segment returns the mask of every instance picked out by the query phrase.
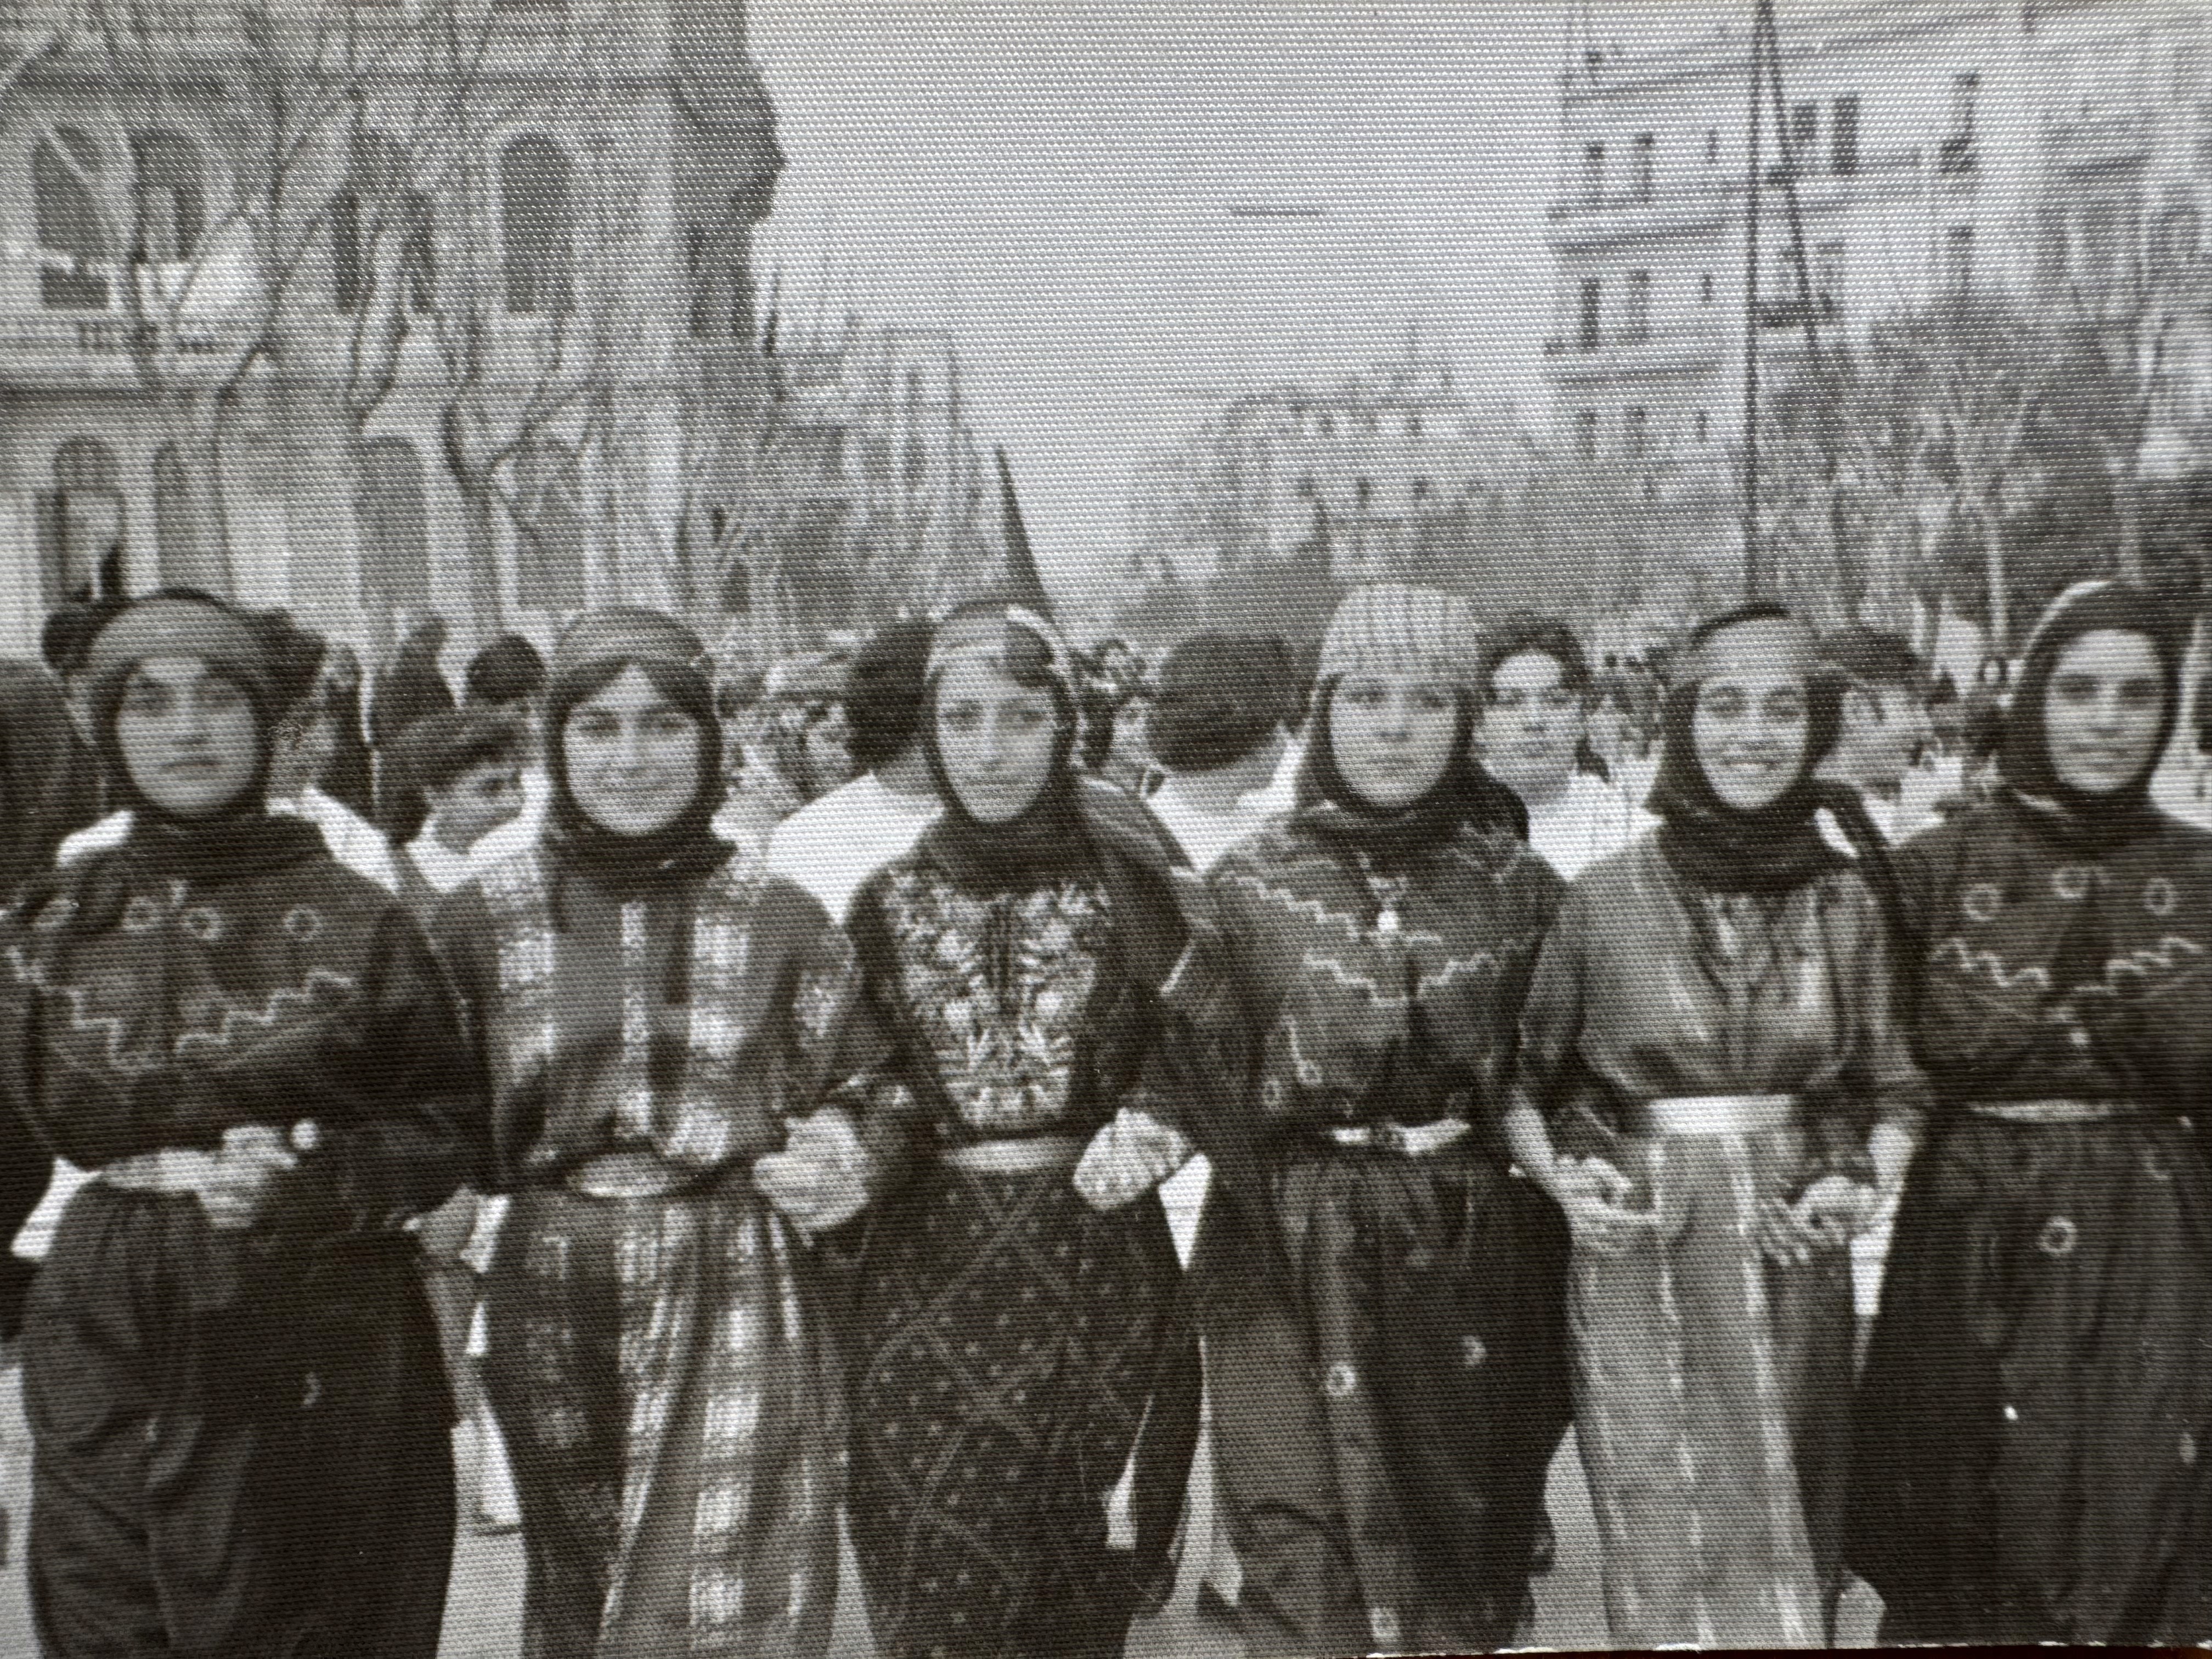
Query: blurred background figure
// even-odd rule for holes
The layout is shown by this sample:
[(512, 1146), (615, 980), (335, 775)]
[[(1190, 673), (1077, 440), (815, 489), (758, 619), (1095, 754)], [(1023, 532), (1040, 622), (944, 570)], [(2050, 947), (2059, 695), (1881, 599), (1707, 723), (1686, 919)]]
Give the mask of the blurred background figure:
[(1204, 632), (1180, 642), (1160, 662), (1155, 694), (1149, 702), (1146, 736), (1150, 755), (1164, 775), (1146, 801), (1201, 874), (1230, 847), (1265, 823), (1269, 814), (1263, 796), (1290, 743), (1288, 726), (1297, 715), (1295, 672), (1287, 644), (1276, 636)]
[(406, 634), (375, 682), (368, 718), (368, 736), (376, 762), (375, 822), (395, 846), (404, 845), (419, 830), (422, 811), (422, 801), (393, 777), (386, 777), (385, 763), (400, 737), (416, 720), (454, 708), (456, 701), (438, 662), (448, 634), (446, 621), (434, 613), (418, 620)]
[(394, 750), (395, 764), (424, 799), (428, 813), (421, 833), (395, 855), (402, 896), (427, 923), (444, 896), (458, 889), (483, 863), (475, 854), (492, 833), (513, 823), (523, 811), (522, 735), (507, 720), (477, 709), (466, 708), (432, 716), (412, 726)]
[(907, 853), (940, 810), (939, 796), (920, 735), (926, 668), (933, 629), (927, 621), (909, 620), (889, 624), (863, 646), (848, 671), (840, 708), (846, 758), (859, 773), (809, 802), (773, 829), (766, 855), (770, 867), (811, 892), (834, 920), (843, 922), (855, 890), (882, 865)]
[(1869, 628), (1852, 626), (1822, 641), (1822, 658), (1841, 680), (1840, 723), (1835, 744), (1820, 769), (1820, 776), (1856, 791), (1873, 824), (1888, 844), (1896, 845), (1933, 818), (1935, 799), (1948, 791), (1930, 765), (1935, 732), (1929, 709), (1929, 680), (1925, 665), (1901, 637)]

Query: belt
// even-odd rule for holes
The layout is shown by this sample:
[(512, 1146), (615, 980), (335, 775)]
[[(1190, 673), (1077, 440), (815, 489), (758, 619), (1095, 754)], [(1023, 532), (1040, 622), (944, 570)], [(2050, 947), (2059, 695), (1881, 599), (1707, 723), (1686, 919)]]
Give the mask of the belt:
[(2093, 1123), (2130, 1117), (2160, 1115), (2139, 1102), (2052, 1098), (2015, 1101), (1983, 1101), (1969, 1103), (1967, 1109), (1974, 1115), (2016, 1124), (2033, 1126)]
[(164, 1148), (122, 1158), (99, 1170), (94, 1177), (102, 1184), (122, 1190), (161, 1195), (180, 1196), (198, 1194), (214, 1161), (211, 1152), (184, 1148)]
[(1647, 1136), (1692, 1136), (1754, 1133), (1789, 1128), (1799, 1120), (1797, 1098), (1788, 1094), (1714, 1094), (1663, 1097), (1631, 1104), (1625, 1114), (1628, 1133)]
[(568, 1190), (579, 1196), (606, 1200), (635, 1200), (672, 1196), (700, 1185), (705, 1177), (701, 1170), (672, 1164), (649, 1151), (629, 1150), (600, 1154), (570, 1170), (563, 1179)]
[(1326, 1137), (1338, 1146), (1391, 1152), (1411, 1157), (1429, 1157), (1455, 1144), (1470, 1133), (1470, 1125), (1464, 1119), (1448, 1117), (1413, 1127), (1387, 1121), (1364, 1125), (1328, 1127)]
[(991, 1174), (1024, 1174), (1072, 1168), (1082, 1156), (1083, 1142), (1074, 1136), (1055, 1134), (985, 1140), (944, 1148), (939, 1155), (942, 1161), (967, 1172)]

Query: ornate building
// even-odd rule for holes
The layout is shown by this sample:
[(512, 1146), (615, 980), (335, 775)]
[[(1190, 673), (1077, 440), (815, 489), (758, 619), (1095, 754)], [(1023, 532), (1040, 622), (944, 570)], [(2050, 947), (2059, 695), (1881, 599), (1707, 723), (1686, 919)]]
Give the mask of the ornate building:
[(0, 621), (8, 649), (27, 649), (41, 611), (119, 540), (133, 586), (190, 581), (293, 609), (336, 633), (374, 642), (413, 611), (436, 608), (465, 636), (508, 626), (544, 635), (566, 611), (619, 596), (690, 606), (714, 600), (692, 554), (735, 486), (713, 465), (766, 398), (750, 266), (750, 229), (767, 210), (781, 159), (737, 0), (18, 0), (0, 9)]

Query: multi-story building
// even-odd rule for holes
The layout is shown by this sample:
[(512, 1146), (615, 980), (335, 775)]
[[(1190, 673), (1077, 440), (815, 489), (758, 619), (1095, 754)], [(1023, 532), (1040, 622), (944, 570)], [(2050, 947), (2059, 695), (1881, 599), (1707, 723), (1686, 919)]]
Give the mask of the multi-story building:
[(693, 598), (690, 527), (718, 508), (692, 463), (708, 439), (759, 408), (762, 384), (748, 247), (781, 162), (738, 0), (9, 0), (0, 21), (0, 649), (25, 649), (41, 611), (119, 541), (133, 586), (185, 580), (293, 609), (333, 632), (375, 641), (404, 613), (434, 607), (465, 636), (500, 626), (545, 634), (565, 611), (616, 596), (681, 603)]
[(1786, 0), (1777, 8), (1784, 110), (1778, 134), (1770, 100), (1763, 127), (1757, 328), (1746, 328), (1752, 9), (1740, 26), (1626, 52), (1581, 37), (1563, 79), (1559, 191), (1550, 211), (1556, 321), (1546, 358), (1559, 435), (1580, 453), (1721, 464), (1741, 435), (1745, 340), (1755, 334), (1763, 360), (1802, 350), (1805, 323), (1847, 331), (1953, 292), (2002, 288), (2034, 303), (2075, 303), (2087, 288), (2112, 292), (2145, 260), (2193, 260), (2208, 183), (2204, 8), (2188, 0)]
[(1524, 449), (1510, 406), (1480, 404), (1455, 387), (1448, 365), (1412, 358), (1326, 388), (1283, 386), (1228, 400), (1188, 447), (1147, 464), (1133, 497), (1139, 574), (1170, 570), (1186, 575), (1253, 558), (1278, 557), (1325, 540), (1334, 574), (1348, 581), (1378, 574), (1409, 547), (1425, 519), (1445, 512), (1478, 489), (1500, 487), (1514, 477)]

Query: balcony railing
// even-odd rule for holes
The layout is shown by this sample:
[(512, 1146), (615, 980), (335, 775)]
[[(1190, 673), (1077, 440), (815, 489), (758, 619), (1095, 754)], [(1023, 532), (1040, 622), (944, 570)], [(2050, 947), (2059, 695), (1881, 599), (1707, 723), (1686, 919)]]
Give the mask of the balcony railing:
[[(1740, 168), (1723, 173), (1716, 167), (1702, 177), (1679, 180), (1655, 191), (1634, 189), (1594, 194), (1583, 191), (1550, 205), (1547, 216), (1555, 222), (1644, 210), (1676, 210), (1711, 205), (1744, 195), (1745, 186)], [(1814, 188), (1875, 185), (1923, 168), (1927, 160), (1921, 146), (1903, 146), (1881, 149), (1862, 149), (1854, 153), (1850, 167), (1838, 172), (1826, 152), (1801, 159), (1787, 169), (1776, 163), (1766, 169), (1763, 180), (1771, 189), (1788, 181)]]

